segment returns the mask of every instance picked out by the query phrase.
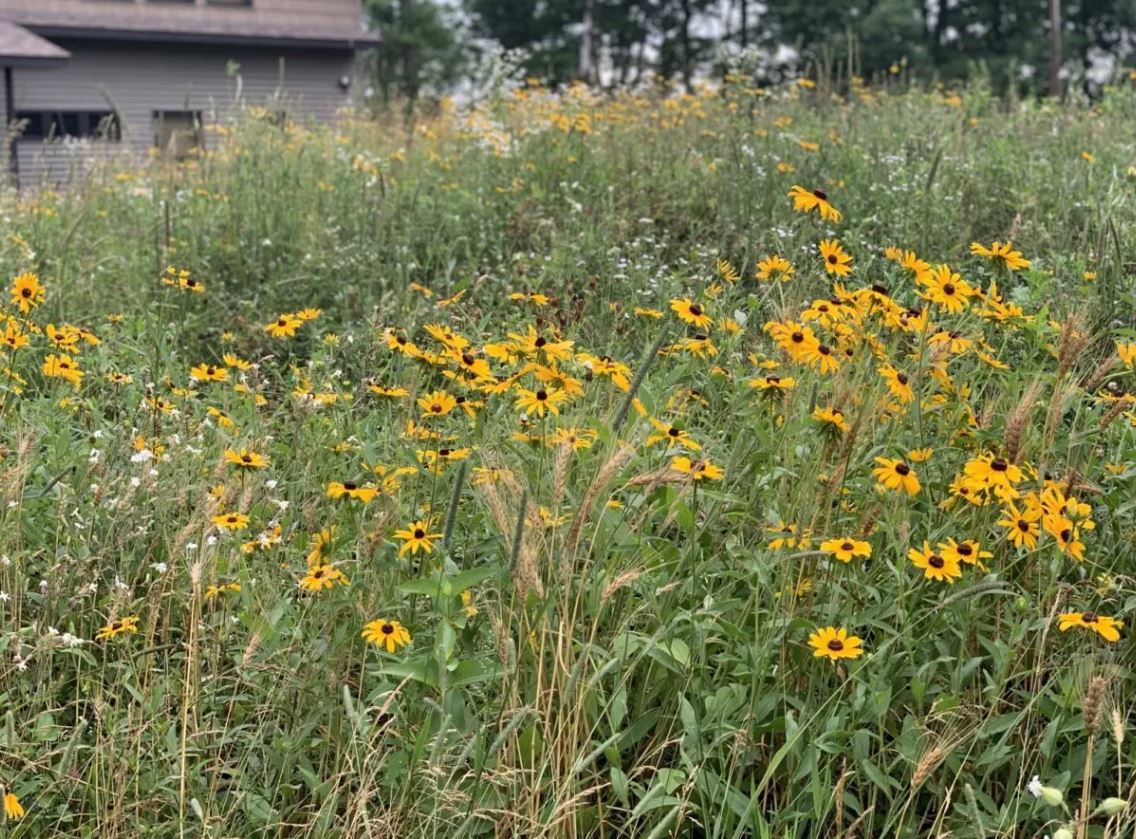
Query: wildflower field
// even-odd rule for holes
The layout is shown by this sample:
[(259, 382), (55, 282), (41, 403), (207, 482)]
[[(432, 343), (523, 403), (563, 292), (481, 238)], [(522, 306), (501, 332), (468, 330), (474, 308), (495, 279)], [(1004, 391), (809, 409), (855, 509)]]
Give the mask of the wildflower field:
[(0, 835), (100, 837), (1124, 837), (1136, 830), (1136, 710), (1131, 628), (1136, 598), (1136, 90), (1126, 84), (1094, 104), (1001, 100), (982, 88), (832, 92), (807, 85), (763, 91), (737, 82), (687, 95), (552, 93), (531, 85), (463, 109), (305, 129), (246, 112), (217, 126), (208, 151), (184, 163), (93, 169), (66, 191), (3, 192), (0, 400)]

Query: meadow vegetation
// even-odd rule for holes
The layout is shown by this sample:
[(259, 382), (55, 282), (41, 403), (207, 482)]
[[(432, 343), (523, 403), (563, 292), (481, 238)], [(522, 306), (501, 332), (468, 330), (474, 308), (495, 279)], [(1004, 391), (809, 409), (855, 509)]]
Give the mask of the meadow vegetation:
[(1132, 622), (1136, 500), (1136, 89), (1125, 83), (1095, 104), (1000, 100), (983, 88), (832, 91), (810, 83), (763, 91), (736, 80), (691, 94), (553, 92), (531, 85), (404, 122), (346, 117), (337, 127), (282, 126), (252, 110), (219, 123), (209, 151), (185, 162), (91, 169), (68, 190), (2, 194), (0, 425), (0, 781), (5, 795), (4, 836), (717, 837), (1130, 836), (1136, 823)]

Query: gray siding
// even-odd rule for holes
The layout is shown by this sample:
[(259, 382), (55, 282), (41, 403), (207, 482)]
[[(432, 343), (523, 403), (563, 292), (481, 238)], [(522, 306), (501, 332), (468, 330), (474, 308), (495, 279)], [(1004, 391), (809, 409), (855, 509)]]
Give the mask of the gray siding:
[[(291, 116), (306, 116), (325, 121), (353, 100), (355, 59), (348, 50), (286, 50), (243, 47), (196, 47), (184, 45), (128, 44), (57, 40), (73, 57), (62, 68), (14, 70), (15, 111), (114, 110), (119, 114), (123, 134), (121, 143), (44, 143), (28, 139), (18, 141), (21, 186), (67, 180), (86, 157), (126, 152), (143, 155), (154, 145), (155, 111), (201, 111), (207, 123), (239, 103), (287, 111)], [(230, 61), (240, 63), (239, 80), (227, 73)], [(352, 79), (352, 87), (345, 92), (338, 82), (344, 76)]]

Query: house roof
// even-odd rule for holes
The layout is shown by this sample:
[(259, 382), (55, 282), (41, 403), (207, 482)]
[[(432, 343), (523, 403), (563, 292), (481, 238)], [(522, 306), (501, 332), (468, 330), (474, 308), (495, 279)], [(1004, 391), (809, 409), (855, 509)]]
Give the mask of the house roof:
[(216, 5), (203, 2), (121, 2), (81, 0), (0, 0), (0, 19), (6, 19), (47, 37), (113, 39), (158, 42), (205, 43), (238, 43), (355, 49), (379, 44), (379, 35), (364, 31), (359, 0), (255, 0), (249, 5)]
[(16, 24), (0, 19), (0, 66), (47, 66), (64, 63), (70, 56), (70, 52)]

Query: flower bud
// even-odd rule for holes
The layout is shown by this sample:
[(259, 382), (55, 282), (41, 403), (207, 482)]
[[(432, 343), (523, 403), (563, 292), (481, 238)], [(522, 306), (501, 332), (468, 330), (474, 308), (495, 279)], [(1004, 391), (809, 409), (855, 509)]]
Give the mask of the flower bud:
[(1052, 834), (1052, 839), (1074, 839), (1074, 834), (1068, 827), (1061, 827)]
[(1128, 805), (1126, 800), (1116, 797), (1110, 797), (1102, 800), (1096, 811), (1110, 817), (1117, 815), (1125, 811)]
[(1052, 807), (1060, 807), (1063, 803), (1063, 793), (1059, 790), (1055, 788), (1046, 786), (1040, 786), (1040, 797), (1044, 800), (1046, 804)]

